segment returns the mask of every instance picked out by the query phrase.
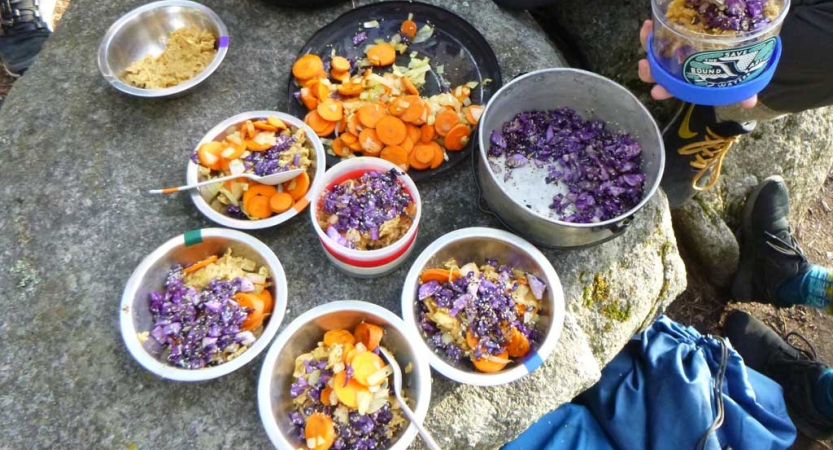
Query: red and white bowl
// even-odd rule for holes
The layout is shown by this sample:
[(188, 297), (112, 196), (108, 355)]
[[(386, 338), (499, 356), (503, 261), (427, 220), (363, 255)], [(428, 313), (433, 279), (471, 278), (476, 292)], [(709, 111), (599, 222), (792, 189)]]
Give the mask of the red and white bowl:
[(322, 183), (317, 187), (311, 198), (316, 199), (310, 208), (312, 223), (327, 257), (339, 269), (351, 276), (367, 278), (379, 277), (388, 274), (400, 266), (413, 250), (417, 235), (422, 211), (421, 198), (414, 182), (407, 174), (403, 173), (399, 178), (416, 205), (416, 213), (413, 224), (403, 237), (389, 246), (381, 249), (365, 251), (343, 247), (330, 238), (318, 224), (318, 215), (324, 193), (336, 185), (348, 180), (357, 178), (370, 171), (386, 172), (392, 169), (402, 170), (393, 164), (380, 158), (360, 157), (345, 160), (337, 164), (325, 172)]

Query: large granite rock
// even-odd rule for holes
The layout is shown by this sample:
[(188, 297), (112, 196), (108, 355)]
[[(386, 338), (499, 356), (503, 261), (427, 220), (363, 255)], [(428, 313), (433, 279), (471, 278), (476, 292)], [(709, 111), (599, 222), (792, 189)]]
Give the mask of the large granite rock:
[[(171, 100), (145, 100), (126, 97), (109, 88), (96, 68), (96, 49), (108, 25), (144, 0), (74, 0), (61, 25), (30, 72), (18, 82), (0, 111), (0, 144), (4, 150), (0, 192), (0, 268), (0, 342), (3, 448), (183, 448), (270, 448), (256, 409), (255, 390), (261, 359), (222, 379), (196, 384), (169, 382), (152, 376), (133, 361), (124, 348), (118, 329), (118, 307), (123, 286), (142, 258), (163, 242), (189, 229), (213, 226), (198, 214), (186, 195), (147, 198), (138, 192), (183, 180), (186, 157), (203, 133), (228, 116), (245, 110), (284, 108), (289, 63), (309, 35), (350, 7), (349, 3), (317, 12), (288, 12), (255, 0), (205, 0), (230, 27), (231, 49), (224, 63), (197, 94)], [(494, 448), (515, 437), (542, 414), (567, 401), (597, 380), (601, 369), (634, 332), (645, 326), (682, 290), (685, 278), (662, 194), (651, 201), (623, 237), (595, 248), (568, 252), (546, 251), (562, 278), (568, 306), (564, 332), (554, 355), (533, 375), (511, 385), (488, 389), (457, 385), (434, 373), (433, 403), (427, 424), (445, 448)], [(272, 247), (285, 266), (290, 292), (286, 323), (316, 305), (344, 298), (371, 300), (399, 314), (399, 292), (409, 263), (391, 275), (371, 281), (348, 278), (327, 263), (304, 214), (279, 228), (251, 233)], [(456, 11), (483, 32), (496, 51), (505, 77), (534, 69), (564, 64), (528, 14), (503, 12), (486, 0), (452, 3), (433, 0)], [(479, 211), (468, 161), (448, 173), (419, 185), (426, 207), (416, 252), (446, 232), (469, 226), (498, 226), (495, 220)]]
[[(738, 259), (738, 244), (733, 232), (737, 227), (746, 196), (759, 181), (771, 175), (783, 175), (790, 190), (793, 224), (799, 223), (808, 207), (815, 198), (833, 164), (833, 109), (826, 108), (806, 112), (759, 125), (753, 133), (740, 139), (725, 159), (721, 180), (713, 190), (699, 195), (695, 200), (674, 212), (674, 225), (678, 236), (718, 286), (728, 286), (734, 275)], [(650, 99), (650, 86), (640, 81), (637, 75), (637, 61), (645, 56), (638, 42), (638, 31), (643, 21), (651, 17), (650, 0), (615, 2), (603, 0), (559, 0), (558, 5), (541, 12), (540, 19), (547, 29), (574, 41), (577, 57), (591, 69), (622, 83), (640, 97), (661, 125), (666, 123), (679, 104), (675, 101), (657, 102)]]

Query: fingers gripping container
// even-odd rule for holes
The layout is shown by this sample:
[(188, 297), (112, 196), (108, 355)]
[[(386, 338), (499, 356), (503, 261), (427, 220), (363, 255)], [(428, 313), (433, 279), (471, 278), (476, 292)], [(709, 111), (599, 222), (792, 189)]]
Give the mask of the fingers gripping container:
[[(313, 196), (315, 202), (310, 209), (312, 222), (326, 256), (337, 268), (349, 275), (362, 278), (373, 278), (385, 275), (395, 270), (408, 258), (414, 247), (422, 211), (421, 197), (412, 179), (394, 164), (380, 158), (360, 157), (345, 160), (329, 169), (324, 175), (323, 182)], [(385, 248), (365, 251), (344, 247), (328, 236), (319, 224), (319, 214), (324, 194), (334, 186), (348, 180), (358, 178), (370, 171), (386, 172), (395, 169), (400, 171), (399, 181), (412, 198), (416, 208), (416, 212), (412, 224), (403, 237)]]
[[(652, 0), (653, 28), (648, 44), (648, 58), (653, 78), (674, 96), (682, 100), (696, 104), (716, 106), (736, 103), (756, 95), (768, 85), (776, 69), (782, 49), (779, 33), (790, 6), (790, 0), (674, 0)], [(704, 18), (713, 22), (739, 27), (742, 31), (726, 31), (721, 34), (707, 33), (704, 27)], [(722, 15), (716, 20), (713, 8), (724, 8), (743, 11), (736, 16)], [(740, 16), (749, 16), (748, 11), (754, 11), (759, 19), (746, 19), (745, 26), (750, 29), (746, 32)]]

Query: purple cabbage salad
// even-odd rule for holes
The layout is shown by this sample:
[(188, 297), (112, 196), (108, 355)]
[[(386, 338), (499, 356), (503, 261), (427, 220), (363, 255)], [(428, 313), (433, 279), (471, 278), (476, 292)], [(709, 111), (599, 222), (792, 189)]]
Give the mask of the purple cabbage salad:
[(554, 195), (550, 209), (558, 220), (577, 223), (592, 223), (604, 221), (620, 216), (634, 207), (642, 200), (645, 176), (641, 171), (642, 148), (629, 134), (612, 132), (606, 128), (605, 122), (598, 120), (587, 120), (570, 108), (561, 108), (547, 111), (532, 111), (520, 113), (498, 130), (493, 131), (490, 137), (491, 144), (488, 155), (493, 158), (505, 157), (505, 182), (509, 179), (514, 169), (531, 165), (547, 171), (546, 182), (566, 189), (566, 194), (561, 193)]
[(772, 22), (771, 17), (767, 16), (765, 7), (768, 0), (684, 0), (687, 8), (695, 10), (698, 14), (692, 20), (695, 25), (701, 23), (707, 29), (742, 32), (757, 31)]
[(231, 256), (231, 250), (214, 263), (188, 274), (181, 265), (174, 265), (167, 274), (164, 292), (151, 292), (148, 299), (148, 306), (152, 316), (153, 324), (151, 331), (138, 334), (140, 341), (150, 353), (161, 357), (173, 366), (186, 369), (197, 369), (219, 365), (237, 357), (248, 349), (261, 333), (263, 329), (243, 330), (243, 324), (252, 310), (240, 306), (234, 299), (235, 293), (256, 292), (257, 287), (253, 281), (262, 282), (260, 290), (268, 286), (265, 267), (254, 273), (256, 265), (253, 261)]
[(402, 173), (394, 168), (387, 172), (377, 171), (368, 171), (358, 178), (347, 180), (325, 191), (320, 202), (318, 224), (335, 243), (348, 248), (362, 250), (372, 250), (387, 247), (403, 237), (412, 226), (416, 212), (416, 206), (411, 196), (399, 179)]
[[(337, 450), (358, 449), (383, 449), (388, 447), (397, 433), (406, 426), (407, 422), (390, 390), (389, 376), (380, 385), (355, 394), (357, 405), (349, 406), (340, 401), (333, 386), (340, 372), (345, 372), (344, 384), (353, 383), (352, 366), (343, 362), (347, 350), (343, 344), (326, 345), (320, 341), (318, 345), (313, 351), (298, 356), (295, 361), (294, 381), (290, 387), (289, 393), (293, 403), (293, 408), (287, 415), (299, 440), (306, 443), (308, 448), (328, 448)], [(335, 437), (330, 446), (325, 443), (315, 445), (306, 438), (305, 432), (306, 422), (310, 416), (317, 413), (327, 415), (334, 425)], [(358, 351), (368, 351), (361, 343), (353, 347)]]
[(446, 269), (431, 269), (421, 274), (417, 298), (419, 324), (423, 335), (434, 349), (455, 364), (469, 358), (478, 370), (482, 370), (478, 362), (485, 359), (498, 369), (536, 349), (542, 336), (537, 328), (539, 314), (547, 284), (535, 275), (504, 265), (499, 265), (497, 260), (487, 259), (485, 264), (480, 266), (472, 262), (460, 267), (452, 260), (445, 264)]

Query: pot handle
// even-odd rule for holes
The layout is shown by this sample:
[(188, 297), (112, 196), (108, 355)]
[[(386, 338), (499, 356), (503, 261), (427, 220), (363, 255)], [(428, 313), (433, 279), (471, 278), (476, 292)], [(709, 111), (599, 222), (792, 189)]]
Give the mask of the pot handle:
[(479, 157), (479, 151), (474, 151), (471, 153), (472, 169), (471, 173), (477, 192), (477, 204), (479, 209), (484, 213), (490, 215), (499, 219), (502, 224), (503, 222), (497, 214), (490, 209), (483, 195), (477, 172), (477, 161)]
[(635, 216), (631, 215), (621, 221), (611, 226), (611, 231), (616, 234), (623, 232), (630, 226), (634, 219)]

